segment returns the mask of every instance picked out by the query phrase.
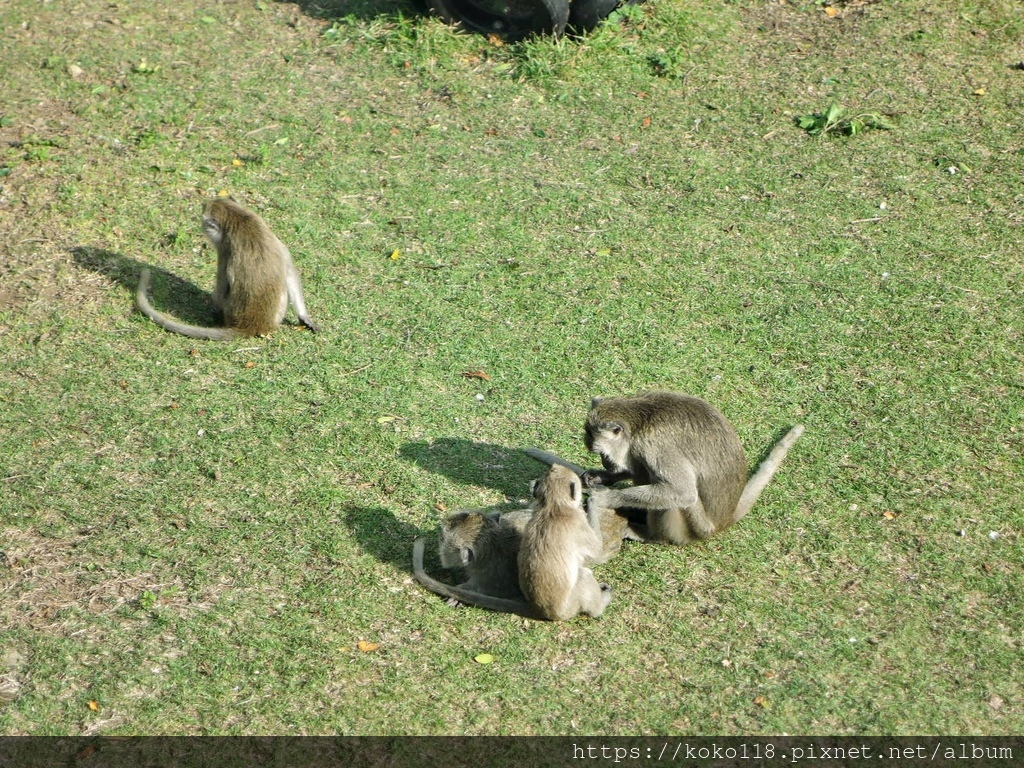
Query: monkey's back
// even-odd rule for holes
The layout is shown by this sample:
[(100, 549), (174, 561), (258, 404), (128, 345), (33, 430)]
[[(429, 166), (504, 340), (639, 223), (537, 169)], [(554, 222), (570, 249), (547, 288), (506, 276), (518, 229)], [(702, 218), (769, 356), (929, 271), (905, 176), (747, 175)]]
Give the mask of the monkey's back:
[[(570, 604), (584, 561), (580, 539), (592, 532), (586, 524), (582, 511), (572, 507), (556, 507), (539, 507), (524, 531), (518, 559), (519, 585), (526, 599), (546, 617), (558, 620), (570, 619), (577, 612)], [(580, 522), (587, 530), (580, 530)]]
[(224, 234), (222, 247), (226, 252), (220, 255), (227, 258), (228, 293), (224, 300), (225, 323), (247, 335), (264, 335), (272, 332), (283, 318), (287, 305), (286, 278), (287, 261), (282, 251), (283, 245), (259, 216), (230, 201), (216, 201), (224, 206), (217, 211)]

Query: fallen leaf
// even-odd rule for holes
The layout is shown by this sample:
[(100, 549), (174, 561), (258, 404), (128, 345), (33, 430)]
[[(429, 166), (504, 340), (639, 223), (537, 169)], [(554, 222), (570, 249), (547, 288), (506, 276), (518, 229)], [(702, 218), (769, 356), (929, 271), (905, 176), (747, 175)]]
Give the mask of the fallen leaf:
[(229, 197), (230, 195), (229, 191), (223, 189), (217, 192), (218, 196), (219, 197)]
[(835, 7), (827, 6), (824, 9), (825, 15), (829, 17), (834, 17), (838, 15), (838, 11)]
[(486, 381), (491, 381), (490, 376), (482, 370), (469, 370), (462, 372), (462, 376), (468, 379), (480, 379)]
[(492, 663), (495, 659), (493, 655), (487, 653), (483, 653), (478, 655), (474, 657), (474, 661), (481, 664), (488, 664)]
[(102, 709), (99, 704), (96, 700), (88, 700), (88, 707), (91, 711), (98, 712)]
[(390, 423), (396, 421), (399, 417), (392, 415), (386, 415), (378, 418), (377, 421), (378, 424), (383, 424)]
[(497, 35), (493, 34), (488, 34), (488, 42), (492, 45), (499, 47), (503, 46), (505, 44), (503, 39)]
[(379, 644), (366, 641), (359, 641), (357, 644), (357, 649), (362, 652), (367, 653), (376, 651), (379, 647)]
[(255, 367), (255, 363), (251, 361), (249, 361), (244, 364), (244, 368), (250, 369)]
[(773, 671), (766, 671), (764, 675), (765, 678), (772, 679), (776, 677), (778, 675)]
[(447, 509), (446, 505), (440, 502), (437, 502), (434, 504), (434, 508), (441, 512), (445, 512), (448, 510)]
[(755, 704), (763, 708), (768, 708), (769, 704), (767, 699), (762, 696), (757, 696), (754, 700)]
[(390, 256), (390, 260), (396, 261), (401, 258), (401, 251), (398, 249), (394, 249)]
[(644, 128), (648, 128), (651, 124), (651, 118), (649, 117), (645, 117), (642, 122), (641, 127)]
[(882, 514), (883, 517), (889, 520), (891, 520), (895, 518), (895, 514), (890, 510), (885, 510)]
[(241, 159), (235, 157), (232, 161), (232, 165), (235, 167), (239, 167), (245, 164), (244, 163)]
[(975, 94), (973, 95), (981, 96), (986, 94), (987, 93), (986, 89), (982, 87), (977, 89), (973, 92)]

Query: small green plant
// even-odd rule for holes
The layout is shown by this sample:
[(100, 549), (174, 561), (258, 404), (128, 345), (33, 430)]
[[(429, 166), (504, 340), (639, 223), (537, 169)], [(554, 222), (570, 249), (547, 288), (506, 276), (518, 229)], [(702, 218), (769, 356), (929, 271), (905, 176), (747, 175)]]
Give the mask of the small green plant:
[(140, 608), (146, 611), (150, 611), (156, 606), (158, 599), (157, 595), (153, 592), (149, 590), (146, 590), (139, 596), (138, 601)]
[(851, 136), (856, 135), (870, 129), (889, 130), (895, 126), (878, 112), (861, 113), (854, 115), (848, 115), (846, 110), (834, 101), (824, 112), (801, 115), (795, 119), (797, 126), (814, 136), (832, 132), (836, 132)]
[(683, 46), (678, 46), (670, 50), (659, 50), (647, 58), (655, 74), (660, 77), (673, 78), (682, 78), (685, 74), (688, 60)]

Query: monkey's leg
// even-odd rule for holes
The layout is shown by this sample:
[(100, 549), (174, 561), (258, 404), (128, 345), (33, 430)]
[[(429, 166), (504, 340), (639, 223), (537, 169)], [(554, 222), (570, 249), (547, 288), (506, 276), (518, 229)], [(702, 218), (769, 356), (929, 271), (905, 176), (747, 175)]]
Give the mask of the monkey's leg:
[(313, 322), (308, 314), (302, 293), (300, 276), (289, 255), (286, 261), (287, 267), (285, 276), (288, 299), (294, 308), (301, 323), (315, 333), (320, 330)]
[(610, 603), (612, 596), (612, 590), (608, 585), (599, 583), (590, 568), (581, 568), (575, 589), (579, 602), (579, 611), (593, 617), (599, 617)]
[[(620, 551), (623, 539), (630, 535), (630, 522), (628, 518), (619, 514), (613, 509), (598, 508), (595, 512), (597, 527), (602, 543), (601, 555), (592, 562), (596, 564), (602, 564), (607, 562)], [(591, 514), (588, 509), (588, 521)]]

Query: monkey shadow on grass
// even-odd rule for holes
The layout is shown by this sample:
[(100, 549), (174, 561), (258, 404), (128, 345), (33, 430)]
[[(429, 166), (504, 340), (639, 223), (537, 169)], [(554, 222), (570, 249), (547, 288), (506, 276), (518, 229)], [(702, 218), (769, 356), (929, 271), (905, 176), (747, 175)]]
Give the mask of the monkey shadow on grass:
[(530, 482), (545, 472), (545, 466), (528, 456), (519, 449), (474, 441), (463, 438), (442, 438), (431, 441), (408, 442), (398, 450), (402, 456), (430, 472), (443, 475), (458, 483), (493, 488), (510, 500), (522, 499), (529, 496)]
[(81, 268), (101, 274), (121, 284), (128, 292), (133, 302), (142, 269), (147, 267), (152, 271), (151, 302), (156, 310), (185, 323), (206, 326), (221, 324), (221, 320), (215, 311), (210, 293), (164, 269), (112, 251), (86, 246), (78, 246), (69, 250), (73, 258)]
[(360, 547), (381, 562), (391, 564), (397, 569), (412, 573), (412, 546), (416, 538), (422, 537), (428, 540), (427, 552), (436, 551), (437, 529), (425, 530), (398, 519), (390, 510), (378, 507), (349, 507), (345, 512), (342, 519), (360, 545)]

